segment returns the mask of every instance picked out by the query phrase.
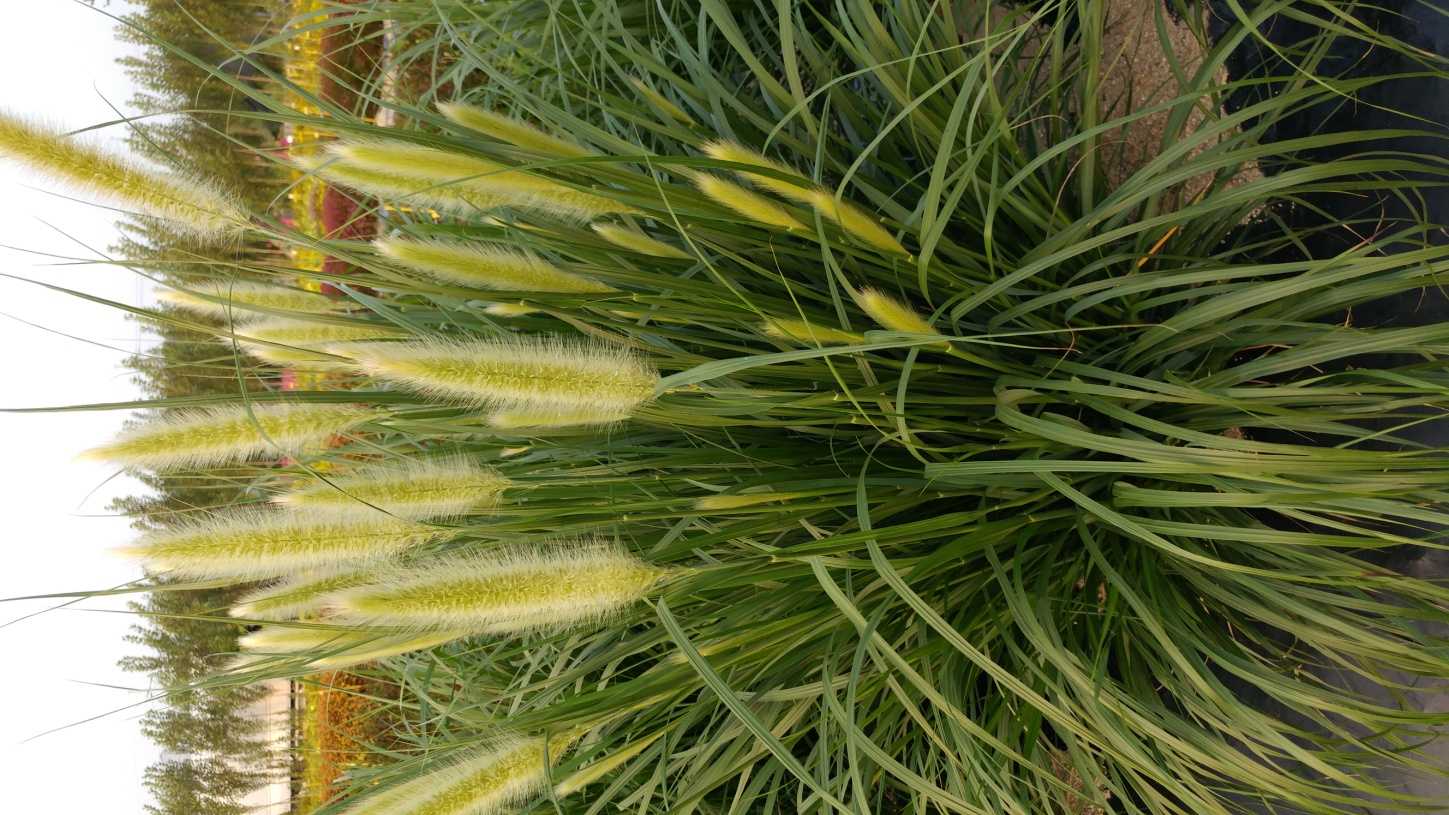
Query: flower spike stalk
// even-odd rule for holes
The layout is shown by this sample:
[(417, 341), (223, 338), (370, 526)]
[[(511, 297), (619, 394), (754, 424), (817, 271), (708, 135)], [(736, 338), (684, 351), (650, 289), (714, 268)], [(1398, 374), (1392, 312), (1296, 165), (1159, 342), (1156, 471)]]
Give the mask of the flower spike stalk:
[(364, 518), (311, 517), (297, 513), (251, 509), (223, 515), (219, 514), (175, 528), (145, 534), (131, 546), (115, 550), (119, 555), (139, 558), (151, 572), (163, 572), (182, 579), (208, 580), (215, 579), (256, 580), (276, 578), (305, 568), (338, 569), (388, 558), (430, 541), (451, 537), (455, 531), (379, 516)]
[(582, 293), (616, 291), (602, 283), (564, 271), (535, 254), (471, 242), (440, 240), (421, 240), (399, 237), (378, 239), (373, 244), (379, 253), (405, 267), (425, 273), (447, 283), (493, 290), (516, 291)]
[(83, 452), (79, 457), (133, 467), (142, 467), (160, 472), (183, 469), (234, 465), (266, 457), (281, 458), (300, 450), (322, 445), (329, 437), (390, 414), (382, 409), (340, 404), (284, 403), (241, 405), (164, 413), (119, 433), (111, 442)]
[(400, 518), (415, 520), (459, 516), (472, 509), (496, 505), (503, 491), (514, 484), (495, 469), (458, 456), (452, 459), (392, 461), (368, 465), (328, 478), (326, 483), (311, 484), (274, 498), (272, 502), (317, 516), (327, 515), (344, 516), (357, 515), (380, 517), (385, 513)]
[(367, 347), (350, 346), (338, 351), (352, 356), (366, 374), (439, 399), (488, 408), (542, 412), (566, 416), (582, 414), (626, 416), (651, 400), (660, 375), (645, 359), (630, 350), (611, 345), (512, 338), (480, 339), (437, 339), (371, 344)]
[(0, 110), (0, 159), (8, 160), (37, 175), (70, 188), (97, 201), (163, 220), (178, 229), (206, 239), (240, 233), (250, 224), (250, 216), (233, 197), (207, 183), (185, 175), (160, 171), (98, 145), (94, 140), (84, 136), (70, 135), (57, 128)]
[(549, 739), (506, 737), (467, 751), (443, 766), (402, 782), (385, 787), (344, 811), (344, 815), (501, 815), (543, 793), (551, 782), (551, 766), (571, 745), (573, 738), (555, 735)]
[(535, 631), (554, 631), (600, 623), (625, 612), (669, 574), (622, 552), (599, 544), (573, 544), (544, 549), (473, 556), (439, 558), (414, 567), (397, 567), (380, 573), (374, 583), (340, 590), (323, 599), (323, 607), (340, 623), (419, 633), (447, 630), (510, 636)]

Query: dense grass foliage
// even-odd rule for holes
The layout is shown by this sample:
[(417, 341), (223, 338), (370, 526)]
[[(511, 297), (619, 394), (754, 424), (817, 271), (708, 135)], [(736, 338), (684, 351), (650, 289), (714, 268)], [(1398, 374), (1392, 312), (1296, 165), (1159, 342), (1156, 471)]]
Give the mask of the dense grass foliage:
[[(131, 550), (152, 571), (199, 579), (278, 581), (238, 610), (268, 622), (220, 685), (375, 660), (399, 683), (413, 757), (356, 775), (355, 812), (489, 813), (510, 808), (695, 812), (1228, 813), (1257, 802), (1284, 812), (1339, 813), (1363, 796), (1394, 807), (1422, 804), (1364, 771), (1375, 764), (1435, 775), (1418, 748), (1442, 719), (1391, 694), (1364, 699), (1340, 688), (1339, 673), (1433, 682), (1449, 674), (1444, 587), (1399, 572), (1383, 555), (1439, 541), (1448, 458), (1408, 434), (1446, 407), (1445, 326), (1367, 327), (1335, 316), (1386, 296), (1430, 290), (1445, 256), (1423, 211), (1398, 226), (1349, 220), (1362, 239), (1324, 257), (1305, 250), (1304, 210), (1323, 189), (1398, 199), (1445, 176), (1438, 159), (1395, 148), (1308, 161), (1324, 145), (1403, 132), (1281, 135), (1285, 118), (1396, 79), (1342, 77), (1329, 45), (1348, 41), (1404, 55), (1421, 75), (1445, 76), (1439, 61), (1352, 19), (1345, 4), (1268, 4), (1244, 10), (1194, 73), (1178, 72), (1159, 152), (1115, 184), (1110, 137), (1154, 110), (1103, 121), (1104, 3), (1000, 7), (898, 1), (770, 4), (362, 3), (358, 14), (416, 24), (408, 59), (445, 52), (483, 77), (448, 76), (461, 104), (399, 106), (409, 127), (384, 130), (340, 115), (326, 125), (340, 140), (298, 163), (328, 182), (381, 202), (384, 238), (324, 246), (365, 272), (330, 280), (344, 296), (333, 312), (236, 305), (318, 328), (266, 339), (229, 325), (239, 366), (277, 349), (333, 374), (325, 390), (151, 403), (186, 411), (127, 432), (174, 457), (140, 462), (163, 469), (287, 460), (253, 469), (252, 494), (277, 500), (142, 537)], [(1221, 64), (1279, 12), (1312, 29), (1260, 95), (1224, 111), (1221, 98), (1263, 78), (1223, 84)], [(418, 492), (376, 488), (461, 466), (470, 474)], [(317, 247), (259, 213), (252, 231)], [(173, 301), (226, 302), (213, 278)], [(477, 490), (461, 512), (453, 488)]]

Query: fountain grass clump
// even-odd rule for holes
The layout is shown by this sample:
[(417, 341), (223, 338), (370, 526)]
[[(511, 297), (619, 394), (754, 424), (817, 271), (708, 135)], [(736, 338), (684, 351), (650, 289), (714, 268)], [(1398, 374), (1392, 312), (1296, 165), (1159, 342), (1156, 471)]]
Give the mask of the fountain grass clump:
[[(1449, 477), (1446, 451), (1412, 443), (1408, 431), (1449, 408), (1442, 326), (1374, 328), (1340, 318), (1365, 302), (1433, 287), (1447, 250), (1416, 239), (1427, 219), (1377, 227), (1379, 214), (1325, 227), (1359, 235), (1343, 252), (1308, 254), (1301, 207), (1326, 188), (1390, 201), (1405, 173), (1440, 180), (1443, 164), (1405, 148), (1311, 163), (1318, 136), (1267, 142), (1282, 118), (1366, 87), (1335, 76), (1319, 48), (1281, 75), (1231, 83), (1208, 69), (1177, 76), (1162, 153), (1123, 179), (1104, 172), (1101, 136), (1147, 113), (1105, 126), (1095, 96), (1104, 62), (1098, 4), (986, 14), (976, 6), (853, 2), (787, 11), (660, 8), (668, 26), (623, 0), (601, 5), (639, 30), (565, 26), (538, 48), (512, 51), (487, 26), (528, 26), (528, 4), (487, 4), (435, 31), (432, 46), (510, 53), (458, 104), (404, 107), (417, 128), (385, 130), (348, 120), (328, 154), (302, 163), (328, 182), (378, 200), (385, 237), (333, 248), (360, 262), (349, 318), (383, 333), (307, 348), (339, 374), (286, 406), (216, 406), (128, 431), (101, 452), (119, 464), (153, 468), (238, 466), (284, 510), (141, 539), (137, 554), (188, 579), (268, 580), (236, 612), (269, 621), (225, 682), (294, 675), (367, 657), (402, 684), (419, 713), (415, 757), (354, 782), (353, 814), (640, 811), (846, 813), (1243, 812), (1240, 801), (1324, 815), (1365, 794), (1387, 806), (1423, 803), (1365, 773), (1366, 764), (1425, 772), (1424, 730), (1447, 723), (1393, 695), (1357, 699), (1334, 684), (1337, 671), (1434, 683), (1449, 675), (1444, 585), (1399, 571), (1385, 553), (1439, 544)], [(1391, 37), (1327, 23), (1314, 33), (1414, 55)], [(1233, 181), (1268, 153), (1304, 158), (1252, 185)], [(1225, 114), (1216, 100), (1257, 86), (1274, 89), (1241, 115)], [(1190, 203), (1178, 193), (1188, 178), (1206, 185)]]

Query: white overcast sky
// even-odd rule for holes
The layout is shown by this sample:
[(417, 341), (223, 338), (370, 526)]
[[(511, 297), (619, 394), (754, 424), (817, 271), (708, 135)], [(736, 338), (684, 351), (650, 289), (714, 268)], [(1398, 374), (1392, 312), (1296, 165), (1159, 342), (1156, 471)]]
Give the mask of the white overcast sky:
[[(82, 603), (81, 610), (62, 609), (17, 621), (54, 603), (0, 602), (0, 649), (0, 697), (5, 700), (0, 730), (0, 813), (139, 815), (146, 800), (140, 783), (144, 768), (157, 759), (155, 749), (138, 733), (136, 718), (146, 694), (119, 689), (146, 681), (115, 669), (116, 660), (137, 648), (121, 642), (132, 617), (102, 610), (124, 608), (119, 601)], [(111, 587), (139, 577), (138, 567), (104, 554), (130, 537), (125, 519), (103, 517), (109, 499), (142, 491), (137, 483), (113, 476), (109, 467), (72, 462), (73, 455), (114, 435), (126, 413), (0, 414), (5, 459), (0, 474), (0, 537), (6, 554), (0, 564), (0, 598)], [(0, 376), (0, 408), (111, 402), (138, 398), (120, 362), (138, 347), (138, 332), (119, 312), (9, 278), (0, 280), (0, 343), (6, 363)], [(132, 93), (114, 58), (136, 50), (113, 41), (113, 21), (74, 0), (4, 0), (6, 33), (0, 52), (0, 109), (35, 114), (76, 129), (116, 119), (106, 100), (123, 109)], [(115, 267), (71, 264), (16, 249), (94, 260), (116, 236), (105, 211), (27, 188), (41, 185), (19, 177), (0, 161), (0, 273), (36, 280), (135, 305), (144, 292), (133, 273)], [(116, 0), (104, 9), (118, 14), (126, 7)]]

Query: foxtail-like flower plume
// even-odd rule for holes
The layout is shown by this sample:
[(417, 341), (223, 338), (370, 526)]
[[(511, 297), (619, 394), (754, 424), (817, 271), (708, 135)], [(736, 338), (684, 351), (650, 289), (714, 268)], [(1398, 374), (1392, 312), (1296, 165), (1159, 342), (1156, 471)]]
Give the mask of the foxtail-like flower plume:
[(712, 175), (700, 174), (694, 177), (695, 186), (709, 197), (736, 212), (757, 222), (789, 230), (803, 229), (804, 225), (776, 202), (741, 186)]
[(331, 436), (389, 415), (388, 411), (345, 404), (286, 403), (242, 405), (169, 412), (122, 431), (110, 443), (82, 452), (81, 458), (150, 469), (160, 472), (188, 468), (205, 468), (237, 464), (258, 458), (290, 456), (303, 449), (320, 446)]
[(858, 298), (858, 303), (868, 316), (883, 328), (894, 331), (923, 334), (940, 334), (940, 332), (909, 306), (875, 289), (868, 288), (860, 291)]
[(0, 159), (8, 160), (41, 177), (49, 179), (103, 203), (167, 221), (174, 227), (202, 237), (213, 237), (228, 233), (239, 233), (249, 225), (249, 215), (234, 197), (196, 178), (161, 171), (98, 145), (90, 137), (67, 134), (56, 128), (0, 111)]
[(466, 751), (443, 766), (402, 782), (385, 787), (344, 811), (343, 815), (502, 815), (544, 792), (551, 781), (550, 768), (572, 744), (572, 738), (556, 736), (549, 739), (509, 737), (495, 740), (485, 746)]
[[(589, 220), (608, 213), (638, 212), (632, 207), (531, 174), (525, 170), (462, 154), (395, 140), (358, 140), (332, 143), (328, 148), (336, 163), (393, 178), (410, 180), (419, 188), (435, 185), (455, 189), (459, 195), (483, 209), (505, 206), (524, 208), (563, 218)], [(320, 173), (326, 178), (326, 167)]]
[(561, 428), (608, 425), (629, 419), (631, 414), (618, 412), (581, 410), (571, 411), (553, 409), (547, 410), (507, 410), (492, 412), (488, 417), (488, 426), (501, 430), (545, 430), (553, 428)]
[(697, 123), (688, 114), (646, 83), (636, 77), (630, 77), (629, 80), (639, 93), (655, 105), (668, 116), (683, 124), (692, 125)]
[(230, 318), (238, 319), (260, 313), (252, 309), (258, 309), (304, 313), (325, 313), (337, 310), (341, 304), (326, 295), (293, 287), (247, 281), (192, 281), (186, 283), (187, 290), (163, 289), (155, 292), (158, 300), (193, 312), (223, 319)]
[(891, 232), (875, 219), (848, 201), (838, 200), (830, 190), (819, 189), (811, 193), (808, 200), (821, 214), (834, 221), (848, 234), (863, 243), (890, 254), (905, 256), (910, 254)]
[(336, 343), (378, 339), (393, 339), (407, 336), (408, 331), (389, 324), (338, 323), (280, 317), (267, 317), (235, 327), (232, 332), (240, 337), (243, 343), (248, 340), (307, 348)]
[(764, 493), (744, 493), (720, 494), (702, 497), (695, 501), (694, 508), (701, 511), (724, 511), (756, 507), (760, 505), (804, 497), (808, 494), (793, 492), (766, 492)]
[(441, 183), (454, 183), (475, 177), (505, 172), (511, 168), (496, 162), (446, 150), (418, 145), (407, 141), (384, 139), (360, 139), (332, 142), (327, 148), (328, 155), (339, 162), (405, 178), (420, 180), (434, 180)]
[(462, 631), (481, 634), (515, 635), (533, 631), (563, 630), (598, 623), (625, 612), (668, 574), (610, 546), (588, 544), (561, 546), (549, 549), (438, 558), (413, 567), (398, 567), (380, 572), (375, 582), (338, 591), (323, 599), (323, 606), (337, 622), (411, 632)]
[(438, 398), (486, 408), (522, 410), (571, 416), (581, 413), (626, 416), (652, 399), (660, 376), (642, 356), (618, 346), (516, 338), (472, 339), (433, 339), (352, 346), (338, 351), (351, 355), (366, 374)]
[(239, 341), (238, 345), (251, 356), (261, 361), (279, 368), (295, 371), (320, 372), (338, 372), (347, 370), (353, 367), (350, 360), (320, 352), (303, 349), (274, 346)]
[(489, 315), (506, 318), (519, 317), (539, 313), (540, 308), (522, 303), (494, 303), (487, 306), (484, 310)]
[(134, 545), (117, 550), (117, 554), (139, 558), (151, 572), (163, 572), (182, 579), (231, 579), (240, 581), (269, 579), (306, 569), (342, 569), (351, 565), (385, 559), (429, 541), (451, 537), (456, 531), (408, 522), (380, 515), (364, 518), (312, 517), (297, 513), (250, 509), (245, 511), (213, 516), (176, 528), (145, 534)]
[(519, 147), (566, 157), (585, 157), (598, 155), (592, 151), (577, 144), (545, 133), (533, 125), (481, 108), (461, 103), (444, 103), (438, 105), (439, 111), (454, 123)]
[(562, 270), (537, 255), (473, 242), (441, 240), (419, 240), (407, 238), (384, 238), (374, 241), (374, 247), (383, 255), (405, 267), (428, 274), (447, 283), (494, 290), (517, 291), (583, 293), (615, 291), (610, 286)]
[(278, 660), (287, 661), (302, 657), (306, 659), (299, 667), (317, 670), (337, 670), (412, 651), (429, 649), (459, 638), (464, 635), (444, 632), (423, 635), (395, 634), (345, 628), (269, 626), (243, 636), (238, 642), (244, 654), (229, 666), (233, 672)]
[(501, 493), (514, 484), (495, 469), (461, 457), (440, 460), (412, 459), (371, 464), (348, 472), (329, 477), (328, 482), (312, 484), (273, 498), (273, 502), (313, 515), (362, 515), (376, 517), (384, 512), (400, 518), (421, 520), (461, 515), (472, 509), (499, 504)]
[(908, 252), (890, 231), (884, 228), (881, 223), (848, 201), (837, 201), (834, 192), (810, 180), (792, 168), (736, 143), (718, 141), (703, 145), (702, 150), (709, 156), (718, 160), (768, 169), (799, 178), (799, 184), (748, 171), (735, 171), (757, 188), (766, 189), (789, 199), (808, 204), (839, 225), (843, 231), (865, 244), (890, 254), (909, 256)]
[(795, 169), (767, 157), (760, 153), (733, 142), (716, 141), (705, 144), (701, 149), (708, 157), (721, 161), (760, 167), (797, 178), (799, 183), (781, 180), (775, 177), (739, 170), (735, 172), (757, 187), (769, 190), (784, 197), (804, 203), (810, 203), (810, 194), (820, 187)]
[(863, 335), (818, 325), (802, 320), (771, 317), (761, 326), (761, 330), (769, 337), (814, 345), (853, 344), (861, 344), (866, 341)]
[(635, 740), (627, 746), (617, 750), (578, 770), (555, 785), (554, 795), (559, 798), (565, 798), (604, 778), (609, 774), (637, 756), (666, 734), (663, 730)]
[(315, 614), (320, 599), (327, 594), (343, 588), (367, 582), (367, 572), (353, 569), (333, 570), (311, 570), (308, 574), (289, 576), (271, 585), (247, 593), (228, 611), (231, 616), (244, 619), (285, 621)]
[(691, 259), (691, 256), (682, 250), (643, 234), (614, 224), (594, 224), (594, 231), (609, 242), (632, 251), (649, 256), (682, 259)]
[(391, 173), (381, 172), (338, 161), (325, 161), (319, 158), (307, 156), (293, 159), (293, 163), (302, 171), (313, 174), (329, 182), (350, 188), (385, 201), (463, 217), (473, 217), (480, 211), (505, 206), (505, 201), (496, 196), (487, 196), (471, 190), (466, 194), (453, 184), (431, 182)]

